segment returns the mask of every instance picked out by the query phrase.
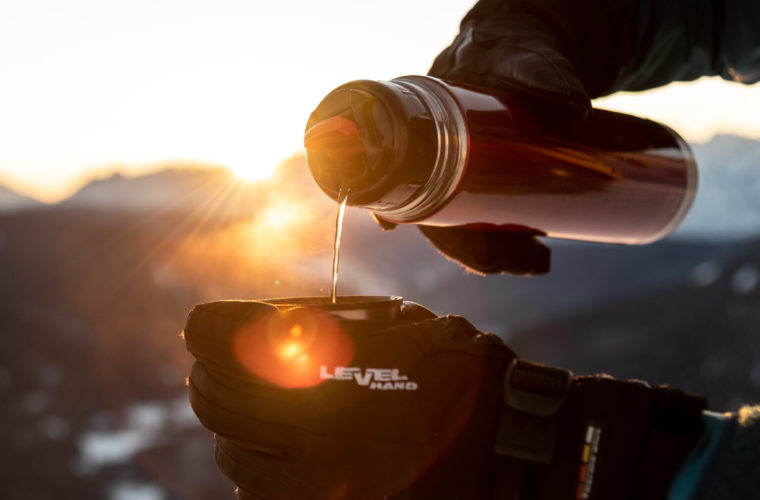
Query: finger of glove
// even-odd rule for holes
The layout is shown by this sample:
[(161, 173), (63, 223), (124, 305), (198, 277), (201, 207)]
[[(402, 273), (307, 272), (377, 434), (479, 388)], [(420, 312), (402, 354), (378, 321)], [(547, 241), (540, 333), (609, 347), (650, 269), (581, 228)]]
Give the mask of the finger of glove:
[[(513, 356), (497, 337), (479, 332), (462, 317), (448, 316), (414, 323), (403, 321), (390, 328), (378, 329), (366, 328), (369, 322), (342, 322), (340, 326), (354, 347), (353, 357), (342, 365), (356, 367), (344, 373), (334, 364), (310, 366), (314, 374), (307, 374), (314, 384), (302, 387), (283, 387), (264, 378), (266, 374), (249, 374), (247, 378), (196, 362), (189, 377), (191, 400), (202, 422), (212, 430), (247, 441), (262, 442), (260, 434), (256, 428), (246, 426), (246, 418), (281, 426), (307, 428), (316, 432), (341, 434), (347, 432), (383, 439), (398, 439), (413, 442), (428, 439), (440, 424), (437, 417), (451, 402), (449, 398), (460, 397), (436, 387), (459, 387), (465, 393), (476, 394), (481, 385), (484, 371), (504, 362), (504, 358)], [(390, 425), (378, 429), (362, 425), (374, 416), (382, 416)], [(426, 411), (415, 411), (421, 401), (425, 401)], [(380, 389), (392, 388), (394, 392), (376, 391)], [(424, 312), (419, 308), (415, 314)]]
[(418, 460), (421, 455), (419, 447), (389, 442), (379, 443), (355, 440), (350, 443), (342, 443), (323, 436), (313, 436), (310, 442), (312, 450), (301, 460), (282, 460), (242, 447), (236, 442), (217, 435), (215, 439), (215, 459), (220, 470), (242, 490), (255, 498), (264, 498), (268, 500), (321, 500), (331, 498), (372, 499), (385, 498), (401, 490), (411, 482), (424, 466)]
[(389, 231), (395, 229), (399, 224), (391, 222), (384, 219), (373, 212), (371, 212), (371, 216), (374, 221), (377, 225), (381, 227), (381, 229), (385, 231)]
[(551, 250), (531, 235), (518, 234), (497, 230), (492, 231), (457, 227), (421, 226), (420, 230), (443, 255), (473, 272), (481, 274), (494, 274), (503, 273), (519, 275), (539, 275), (548, 273), (551, 266)]
[(452, 44), (437, 57), (429, 71), (430, 76), (480, 85), (515, 92), (539, 108), (569, 117), (581, 119), (587, 117), (591, 111), (590, 100), (572, 64), (558, 49), (555, 35), (547, 33), (548, 25), (542, 25), (525, 16), (514, 16), (507, 19), (479, 17), (463, 22), (461, 31)]
[(258, 391), (252, 391), (253, 386), (236, 385), (230, 387), (214, 377), (201, 363), (196, 361), (193, 365), (188, 382), (190, 405), (203, 426), (217, 434), (233, 439), (245, 448), (281, 458), (292, 458), (300, 456), (300, 443), (287, 426), (293, 422), (273, 422), (272, 414), (285, 411), (298, 412), (297, 401), (290, 401), (282, 396), (278, 390), (265, 387), (258, 387)]
[(236, 493), (239, 500), (270, 500), (253, 492), (246, 490), (241, 487), (236, 488)]
[(196, 305), (189, 313), (183, 333), (187, 350), (197, 359), (209, 368), (220, 373), (225, 373), (230, 376), (247, 377), (248, 373), (240, 364), (234, 352), (234, 338), (238, 333), (242, 326), (273, 314), (277, 311), (274, 306), (259, 301), (218, 301)]
[(241, 487), (236, 488), (236, 493), (239, 500), (270, 500), (253, 492), (246, 490)]
[(436, 317), (435, 313), (423, 306), (417, 303), (409, 301), (403, 301), (401, 308), (401, 318), (405, 320), (417, 322), (429, 319), (432, 319)]

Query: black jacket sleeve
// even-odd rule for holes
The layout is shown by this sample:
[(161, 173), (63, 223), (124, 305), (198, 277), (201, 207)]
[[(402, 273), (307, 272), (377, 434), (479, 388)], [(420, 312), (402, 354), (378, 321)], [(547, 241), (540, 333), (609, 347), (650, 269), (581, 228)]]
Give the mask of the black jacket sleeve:
[(684, 0), (674, 1), (648, 0), (629, 2), (627, 7), (633, 25), (634, 47), (630, 60), (622, 69), (615, 90), (641, 90), (656, 87), (674, 81), (688, 81), (704, 76), (718, 75), (725, 79), (746, 83), (760, 82), (760, 2), (749, 0)]
[(572, 114), (585, 117), (590, 111), (590, 99), (623, 90), (645, 90), (676, 81), (689, 81), (704, 76), (719, 75), (726, 79), (748, 83), (760, 82), (760, 1), (754, 0), (480, 0), (462, 21), (459, 35), (436, 59), (429, 72), (432, 76), (510, 90), (565, 108)]

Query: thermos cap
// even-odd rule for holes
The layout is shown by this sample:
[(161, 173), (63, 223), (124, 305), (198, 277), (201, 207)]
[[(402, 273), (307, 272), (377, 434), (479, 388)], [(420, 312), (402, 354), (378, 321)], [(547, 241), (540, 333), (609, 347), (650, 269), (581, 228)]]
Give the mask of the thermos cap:
[(425, 104), (412, 92), (391, 82), (357, 80), (338, 87), (325, 97), (310, 116), (306, 126), (304, 141), (309, 167), (314, 178), (323, 191), (336, 200), (341, 188), (350, 189), (348, 204), (377, 209), (398, 206), (413, 196), (429, 177), (437, 156), (437, 134), (436, 127)]

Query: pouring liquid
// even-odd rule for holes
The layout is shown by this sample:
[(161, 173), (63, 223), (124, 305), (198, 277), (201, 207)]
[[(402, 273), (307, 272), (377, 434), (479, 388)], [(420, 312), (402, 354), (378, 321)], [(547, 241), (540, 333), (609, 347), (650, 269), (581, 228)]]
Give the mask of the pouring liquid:
[(337, 286), (340, 244), (344, 215), (350, 189), (341, 187), (338, 198), (338, 209), (335, 226), (334, 245), (334, 252), (332, 268), (332, 278), (331, 299), (332, 303), (337, 303)]

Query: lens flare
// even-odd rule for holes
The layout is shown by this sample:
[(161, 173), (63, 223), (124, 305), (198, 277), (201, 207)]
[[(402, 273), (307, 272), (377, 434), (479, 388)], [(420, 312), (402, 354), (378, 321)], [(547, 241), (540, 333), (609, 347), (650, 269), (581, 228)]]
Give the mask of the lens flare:
[(292, 203), (281, 203), (268, 206), (258, 217), (258, 229), (277, 230), (281, 231), (287, 229), (303, 220), (304, 210), (302, 206)]
[(334, 317), (325, 311), (308, 308), (295, 308), (288, 310), (274, 312), (243, 326), (235, 335), (234, 348), (236, 357), (245, 368), (253, 374), (278, 386), (287, 388), (312, 387), (322, 382), (319, 371), (321, 365), (336, 366), (347, 366), (354, 356), (354, 343)]
[(303, 347), (300, 343), (296, 342), (289, 342), (291, 343), (281, 344), (277, 349), (277, 353), (280, 358), (285, 360), (294, 358), (303, 352)]

